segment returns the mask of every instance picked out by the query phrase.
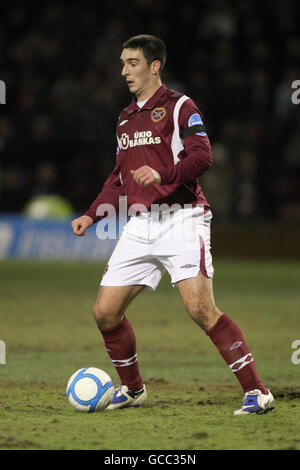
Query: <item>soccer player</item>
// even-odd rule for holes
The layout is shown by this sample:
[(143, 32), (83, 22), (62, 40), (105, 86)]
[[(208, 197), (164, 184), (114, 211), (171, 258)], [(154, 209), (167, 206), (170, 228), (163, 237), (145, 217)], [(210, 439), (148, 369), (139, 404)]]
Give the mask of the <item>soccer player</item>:
[(114, 409), (142, 405), (148, 396), (139, 370), (134, 331), (125, 313), (127, 307), (143, 289), (155, 290), (165, 271), (169, 272), (172, 284), (177, 286), (184, 306), (190, 316), (204, 331), (215, 345), (241, 385), (245, 396), (241, 408), (235, 411), (234, 415), (259, 414), (274, 408), (274, 398), (259, 377), (252, 355), (238, 326), (231, 318), (216, 307), (213, 292), (213, 268), (210, 250), (210, 224), (212, 216), (211, 210), (198, 182), (198, 177), (212, 165), (211, 147), (203, 122), (203, 117), (194, 101), (189, 97), (168, 88), (161, 82), (161, 74), (166, 58), (165, 44), (161, 39), (150, 35), (139, 35), (131, 38), (123, 44), (121, 59), (122, 75), (134, 97), (130, 105), (123, 110), (119, 116), (116, 129), (118, 145), (115, 166), (98, 196), (84, 215), (72, 221), (73, 232), (78, 236), (84, 236), (87, 228), (105, 216), (101, 206), (109, 204), (118, 209), (120, 196), (126, 196), (130, 217), (104, 271), (93, 312), (107, 351), (120, 377), (121, 386), (116, 390), (109, 409)]

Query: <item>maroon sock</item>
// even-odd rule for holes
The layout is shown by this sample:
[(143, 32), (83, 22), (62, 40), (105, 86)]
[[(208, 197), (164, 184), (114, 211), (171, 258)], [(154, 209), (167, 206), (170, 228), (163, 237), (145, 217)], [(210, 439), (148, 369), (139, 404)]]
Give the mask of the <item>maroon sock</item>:
[(253, 389), (258, 389), (267, 394), (268, 392), (260, 379), (251, 353), (246, 343), (241, 331), (237, 325), (230, 317), (225, 314), (223, 314), (212, 328), (206, 333), (211, 339), (218, 349), (223, 358), (235, 374), (243, 389), (244, 393)]
[(143, 389), (143, 382), (139, 370), (136, 349), (136, 338), (132, 326), (125, 316), (120, 323), (114, 327), (106, 330), (100, 330), (103, 337), (106, 349), (118, 373), (122, 385), (127, 385), (129, 390), (136, 391)]

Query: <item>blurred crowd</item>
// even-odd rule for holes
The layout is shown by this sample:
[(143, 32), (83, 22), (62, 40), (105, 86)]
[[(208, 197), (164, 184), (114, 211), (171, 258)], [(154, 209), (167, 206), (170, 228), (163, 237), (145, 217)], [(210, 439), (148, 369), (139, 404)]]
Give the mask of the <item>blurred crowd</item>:
[(23, 1), (13, 2), (3, 0), (0, 29), (0, 79), (5, 81), (7, 93), (5, 106), (0, 107), (0, 212), (22, 211), (27, 201), (37, 194), (58, 194), (69, 200), (77, 213), (84, 212), (96, 196), (114, 165), (116, 145), (115, 126), (120, 110), (132, 100), (121, 75), (120, 56), (123, 42), (133, 35), (145, 33), (161, 36), (167, 45), (167, 62), (162, 78), (165, 85), (193, 97), (203, 114), (213, 149), (214, 165), (200, 180), (216, 217), (222, 220), (244, 219), (300, 219), (300, 106), (292, 103), (292, 82), (299, 79), (300, 38), (297, 29), (299, 9), (297, 0), (279, 0), (275, 2), (210, 0), (186, 1), (129, 0), (125, 2), (110, 0), (75, 2), (60, 1), (44, 2)]

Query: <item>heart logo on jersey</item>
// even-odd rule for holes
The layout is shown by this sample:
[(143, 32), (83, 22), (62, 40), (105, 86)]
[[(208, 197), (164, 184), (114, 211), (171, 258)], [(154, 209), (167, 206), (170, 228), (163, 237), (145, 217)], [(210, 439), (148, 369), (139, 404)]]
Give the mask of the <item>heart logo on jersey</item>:
[(163, 107), (156, 107), (158, 108), (154, 108), (151, 114), (151, 118), (153, 122), (158, 122), (162, 120), (166, 115), (166, 109)]

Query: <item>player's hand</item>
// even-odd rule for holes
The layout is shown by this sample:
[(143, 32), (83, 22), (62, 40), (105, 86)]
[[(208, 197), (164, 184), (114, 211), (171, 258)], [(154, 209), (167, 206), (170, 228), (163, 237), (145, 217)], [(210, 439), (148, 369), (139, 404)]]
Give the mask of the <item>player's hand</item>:
[(94, 224), (93, 220), (90, 216), (84, 215), (80, 217), (75, 219), (71, 222), (74, 234), (78, 236), (85, 236), (87, 228)]
[(148, 166), (145, 165), (135, 170), (131, 170), (130, 173), (132, 174), (134, 181), (142, 186), (147, 186), (150, 184), (155, 184), (160, 185), (161, 183), (161, 177), (159, 173), (154, 169)]

